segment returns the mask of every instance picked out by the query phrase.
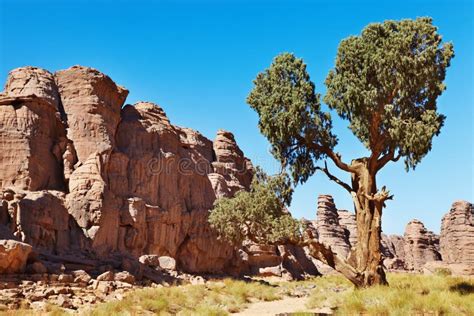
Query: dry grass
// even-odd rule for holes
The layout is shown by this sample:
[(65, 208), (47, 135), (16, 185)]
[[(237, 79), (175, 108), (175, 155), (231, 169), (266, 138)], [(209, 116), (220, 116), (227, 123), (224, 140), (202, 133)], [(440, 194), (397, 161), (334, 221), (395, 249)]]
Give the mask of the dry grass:
[(164, 315), (225, 315), (242, 310), (252, 300), (269, 301), (281, 298), (277, 293), (277, 288), (255, 282), (246, 282), (227, 279), (222, 281), (214, 282), (210, 284), (202, 285), (195, 285), (161, 288), (151, 288), (134, 291), (127, 295), (122, 301), (118, 301), (100, 304), (91, 312), (91, 315), (127, 315), (141, 313), (150, 313)]
[(336, 315), (453, 315), (474, 315), (474, 281), (469, 279), (438, 275), (388, 274), (390, 286), (379, 286), (358, 290), (348, 287), (341, 291), (334, 291), (332, 286), (327, 287), (323, 286), (316, 289), (310, 297), (307, 308), (319, 308), (327, 306), (336, 307)]
[[(440, 315), (474, 315), (474, 279), (454, 277), (441, 273), (432, 276), (409, 274), (389, 274), (390, 287), (380, 286), (357, 290), (346, 280), (339, 276), (317, 277), (307, 281), (289, 282), (277, 282), (269, 285), (257, 282), (246, 282), (228, 279), (203, 285), (192, 285), (142, 289), (129, 292), (123, 300), (99, 304), (90, 311), (83, 311), (83, 315), (135, 315), (139, 314), (158, 315), (225, 315), (244, 310), (249, 303), (256, 301), (274, 301), (304, 289), (310, 293), (306, 306), (301, 306), (301, 310), (328, 307), (332, 307), (336, 315)], [(28, 310), (5, 312), (9, 315), (39, 315), (44, 314)], [(48, 315), (65, 315), (62, 309), (49, 306)], [(295, 315), (308, 315), (303, 312)]]

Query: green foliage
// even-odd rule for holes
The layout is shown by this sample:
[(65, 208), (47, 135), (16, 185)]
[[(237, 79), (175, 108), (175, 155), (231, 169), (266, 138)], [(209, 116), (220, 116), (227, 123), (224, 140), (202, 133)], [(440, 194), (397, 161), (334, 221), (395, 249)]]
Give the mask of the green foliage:
[(437, 112), (436, 100), (445, 89), (444, 81), (447, 68), (454, 54), (452, 43), (441, 44), (442, 40), (430, 18), (419, 18), (415, 20), (388, 21), (368, 25), (359, 36), (352, 36), (342, 41), (338, 50), (335, 68), (329, 72), (326, 81), (327, 93), (324, 99), (331, 109), (335, 109), (341, 118), (348, 120), (350, 129), (369, 150), (374, 150), (381, 140), (381, 152), (397, 151), (404, 157), (407, 168), (413, 168), (431, 149), (432, 138), (440, 133), (445, 117)]
[(246, 100), (259, 115), (259, 127), (261, 131), (270, 141), (273, 155), (284, 164), (290, 166), (293, 178), (297, 182), (303, 182), (315, 172), (315, 166), (313, 162), (323, 157), (324, 154), (313, 147), (314, 143), (323, 145), (333, 149), (338, 140), (331, 133), (332, 122), (329, 114), (321, 112), (320, 105), (320, 96), (315, 93), (315, 87), (306, 70), (306, 66), (302, 59), (296, 58), (293, 54), (285, 53), (276, 57), (270, 67), (258, 75), (254, 82), (255, 86)]
[[(419, 18), (415, 20), (388, 21), (368, 25), (359, 36), (352, 36), (342, 41), (338, 50), (335, 68), (329, 72), (326, 81), (327, 91), (324, 100), (340, 117), (349, 121), (349, 127), (357, 138), (377, 157), (390, 153), (404, 158), (407, 169), (414, 168), (430, 150), (433, 137), (439, 134), (445, 118), (442, 114), (437, 113), (436, 101), (445, 88), (443, 82), (454, 53), (452, 43), (442, 44), (442, 39), (430, 18)], [(302, 60), (289, 53), (283, 53), (275, 58), (269, 68), (256, 76), (254, 87), (246, 100), (259, 116), (259, 128), (272, 144), (272, 153), (285, 167), (289, 167), (295, 183), (304, 182), (317, 170), (316, 165), (318, 160), (326, 158), (338, 142), (332, 131), (332, 122), (329, 113), (322, 112), (318, 95)]]
[(209, 216), (209, 222), (212, 228), (216, 230), (221, 237), (236, 245), (240, 245), (244, 240), (250, 240), (259, 243), (280, 243), (286, 241), (290, 241), (299, 238), (301, 231), (300, 222), (292, 218), (285, 206), (291, 199), (292, 190), (287, 175), (283, 174), (270, 177), (258, 169), (251, 185), (250, 191), (240, 191), (232, 198), (221, 198), (216, 201), (214, 207)]

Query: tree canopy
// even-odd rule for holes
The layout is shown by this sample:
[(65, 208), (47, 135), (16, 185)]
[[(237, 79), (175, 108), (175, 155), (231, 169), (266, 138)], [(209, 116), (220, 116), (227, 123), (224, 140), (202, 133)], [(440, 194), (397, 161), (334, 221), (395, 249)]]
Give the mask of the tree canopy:
[[(379, 170), (389, 161), (404, 157), (407, 168), (413, 168), (431, 149), (432, 138), (439, 133), (445, 117), (437, 112), (436, 100), (445, 88), (443, 80), (454, 53), (452, 43), (441, 44), (442, 39), (430, 18), (419, 18), (415, 20), (388, 21), (368, 25), (359, 36), (352, 36), (342, 41), (338, 50), (335, 68), (329, 72), (326, 81), (327, 91), (324, 102), (342, 118), (349, 121), (349, 127), (357, 138), (368, 148), (373, 159), (380, 159), (375, 169)], [(259, 128), (271, 143), (274, 156), (290, 169), (295, 182), (304, 182), (318, 169), (316, 162), (327, 157), (331, 158), (338, 167), (346, 171), (351, 171), (348, 165), (343, 163), (340, 158), (333, 150), (337, 143), (337, 138), (333, 133), (330, 113), (321, 111), (320, 98), (302, 60), (289, 53), (283, 53), (275, 58), (270, 67), (258, 75), (254, 82), (254, 87), (246, 101), (259, 115)]]
[(452, 43), (441, 44), (442, 38), (438, 33), (430, 18), (419, 18), (415, 20), (389, 21), (367, 25), (360, 36), (351, 36), (340, 43), (337, 55), (335, 68), (329, 72), (326, 80), (327, 92), (323, 101), (336, 111), (340, 117), (349, 121), (349, 127), (354, 134), (372, 153), (380, 155), (393, 152), (405, 158), (406, 168), (414, 168), (431, 149), (432, 138), (439, 133), (445, 119), (444, 115), (437, 113), (436, 99), (445, 89), (444, 81), (447, 69), (454, 54)]
[(294, 219), (284, 206), (291, 201), (292, 190), (288, 182), (289, 179), (286, 174), (282, 174), (274, 176), (269, 176), (259, 168), (257, 168), (250, 190), (237, 192), (233, 198), (222, 198), (217, 200), (209, 217), (209, 221), (212, 227), (218, 232), (220, 236), (234, 244), (241, 245), (246, 239), (258, 243), (266, 243), (277, 244), (299, 239), (301, 233), (300, 222)]

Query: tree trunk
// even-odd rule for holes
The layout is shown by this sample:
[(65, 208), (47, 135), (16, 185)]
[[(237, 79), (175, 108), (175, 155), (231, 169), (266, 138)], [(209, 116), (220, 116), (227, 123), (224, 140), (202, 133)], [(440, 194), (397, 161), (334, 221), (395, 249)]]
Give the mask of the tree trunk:
[(383, 267), (381, 251), (381, 224), (382, 210), (384, 205), (383, 201), (373, 199), (377, 192), (376, 179), (376, 170), (368, 165), (367, 160), (357, 161), (360, 172), (353, 176), (353, 188), (356, 193), (353, 196), (355, 207), (357, 227), (357, 243), (354, 254), (352, 254), (351, 259), (352, 263), (357, 271), (361, 274), (362, 280), (361, 287), (366, 287), (374, 285), (388, 285)]

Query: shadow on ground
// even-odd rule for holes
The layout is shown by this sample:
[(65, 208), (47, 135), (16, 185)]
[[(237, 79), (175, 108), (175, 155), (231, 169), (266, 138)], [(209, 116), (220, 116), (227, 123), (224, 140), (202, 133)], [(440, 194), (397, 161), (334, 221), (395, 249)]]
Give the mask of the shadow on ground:
[(474, 292), (474, 286), (471, 284), (467, 282), (460, 282), (456, 284), (449, 287), (450, 291), (456, 292), (460, 294), (460, 295), (464, 295), (473, 294)]

